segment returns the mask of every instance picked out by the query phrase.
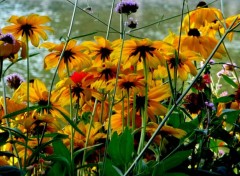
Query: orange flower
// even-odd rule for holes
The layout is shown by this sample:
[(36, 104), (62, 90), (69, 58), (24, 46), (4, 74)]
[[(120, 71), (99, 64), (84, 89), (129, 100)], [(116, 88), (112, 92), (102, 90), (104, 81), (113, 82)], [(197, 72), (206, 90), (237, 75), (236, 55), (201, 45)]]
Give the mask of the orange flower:
[(49, 31), (53, 31), (51, 27), (42, 25), (50, 21), (50, 18), (46, 16), (40, 16), (36, 14), (31, 14), (27, 16), (13, 16), (7, 21), (14, 24), (13, 25), (4, 27), (2, 30), (4, 33), (9, 32), (13, 34), (17, 39), (20, 38), (25, 44), (28, 38), (31, 42), (33, 46), (37, 47), (38, 46), (40, 41), (40, 37), (45, 40), (47, 40), (48, 37), (45, 31), (47, 30)]

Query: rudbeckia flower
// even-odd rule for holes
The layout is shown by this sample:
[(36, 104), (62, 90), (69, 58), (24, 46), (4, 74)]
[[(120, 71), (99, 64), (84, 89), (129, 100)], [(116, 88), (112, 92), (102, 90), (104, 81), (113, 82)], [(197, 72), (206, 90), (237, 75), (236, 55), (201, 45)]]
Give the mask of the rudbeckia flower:
[(36, 47), (38, 46), (40, 41), (40, 36), (43, 40), (47, 40), (48, 37), (45, 31), (47, 30), (49, 31), (53, 31), (51, 27), (42, 25), (50, 21), (50, 18), (47, 16), (40, 16), (36, 14), (31, 14), (27, 16), (16, 16), (14, 15), (7, 21), (14, 24), (13, 25), (7, 26), (2, 29), (2, 30), (4, 33), (9, 32), (13, 34), (17, 39), (21, 38), (21, 39), (25, 44), (27, 40), (27, 39), (31, 41), (32, 45)]
[[(90, 124), (84, 124), (84, 122), (80, 122), (77, 126), (82, 131), (84, 135), (81, 134), (77, 132), (75, 132), (73, 137), (74, 145), (74, 149), (80, 149), (85, 147), (85, 143), (87, 138), (89, 138), (88, 142), (88, 146), (92, 146), (92, 145), (96, 144), (99, 139), (103, 139), (106, 138), (106, 134), (104, 133), (99, 132), (102, 127), (102, 124), (99, 122), (93, 122), (93, 124), (92, 124), (89, 136), (88, 137), (88, 133), (90, 126)], [(67, 139), (62, 140), (64, 141), (65, 145), (69, 147), (70, 145), (70, 138), (72, 138), (71, 127), (70, 125), (69, 125), (65, 127), (62, 132), (64, 134), (66, 134), (70, 137)]]
[(92, 94), (93, 90), (90, 87), (91, 83), (94, 82), (95, 79), (94, 79), (93, 75), (87, 72), (75, 72), (69, 77), (71, 78), (66, 78), (58, 82), (56, 86), (58, 90), (62, 90), (61, 91), (62, 96), (66, 98), (66, 99), (70, 99), (70, 93), (69, 86), (71, 87), (71, 91), (73, 100), (82, 107), (84, 103), (88, 101), (92, 98)]
[(82, 43), (82, 46), (84, 46), (88, 48), (89, 49), (89, 53), (88, 54), (92, 59), (95, 62), (101, 62), (110, 61), (110, 54), (112, 53), (113, 49), (110, 41), (105, 39), (105, 38), (98, 36), (94, 36), (95, 42), (90, 41), (86, 41)]
[[(143, 92), (145, 85), (144, 76), (138, 75), (133, 73), (131, 74), (126, 75), (124, 74), (120, 74), (118, 79), (117, 88), (117, 95), (122, 96), (126, 96), (128, 94), (134, 93)], [(114, 87), (116, 80), (114, 79), (107, 83), (111, 84), (111, 87), (109, 84), (108, 88), (112, 90), (113, 86)]]
[[(49, 93), (44, 83), (41, 81), (37, 79), (35, 79), (30, 83), (29, 88), (29, 101), (33, 104), (35, 104), (41, 106), (47, 106), (48, 104), (48, 99)], [(51, 108), (42, 108), (42, 113), (48, 114), (48, 113), (52, 114), (53, 117), (57, 117), (61, 119), (63, 119), (63, 118), (60, 112), (58, 111), (60, 111), (67, 115), (69, 113), (63, 107), (69, 104), (69, 99), (65, 98), (60, 91), (53, 91), (51, 92), (50, 103)], [(27, 101), (27, 88), (28, 84), (25, 82), (20, 85), (20, 86), (14, 93), (14, 99), (22, 101)]]
[(179, 52), (179, 54), (178, 55), (176, 50), (173, 50), (173, 51), (166, 54), (168, 56), (164, 58), (166, 58), (168, 67), (169, 67), (171, 77), (173, 78), (174, 76), (174, 70), (177, 69), (177, 76), (179, 76), (181, 80), (186, 81), (189, 73), (194, 76), (197, 74), (197, 70), (194, 64), (193, 65), (193, 61), (203, 61), (203, 58), (199, 54), (189, 50), (184, 52)]
[(159, 50), (159, 48), (165, 47), (166, 43), (164, 46), (164, 42), (158, 41), (152, 41), (149, 39), (144, 39), (140, 40), (136, 39), (132, 39), (130, 40), (126, 40), (124, 43), (123, 51), (120, 46), (121, 46), (122, 40), (117, 40), (113, 42), (116, 47), (113, 52), (111, 56), (113, 60), (118, 61), (121, 53), (122, 51), (122, 61), (124, 65), (125, 68), (129, 68), (130, 66), (134, 66), (139, 62), (144, 62), (142, 61), (146, 59), (147, 67), (152, 68), (156, 68), (160, 64), (164, 64), (164, 60), (162, 55)]
[[(218, 44), (218, 40), (212, 37), (204, 35), (201, 35), (201, 33), (197, 28), (193, 28), (188, 31), (187, 35), (182, 35), (181, 37), (180, 46), (180, 50), (183, 51), (189, 50), (194, 51), (201, 54), (204, 59), (207, 59), (210, 54), (211, 54), (213, 50), (216, 46)], [(225, 51), (223, 45), (220, 45), (218, 49), (215, 53), (213, 57), (217, 58), (221, 58), (225, 53)], [(179, 46), (179, 37), (176, 37), (173, 43), (173, 44), (177, 49)]]
[(211, 7), (208, 7), (206, 3), (202, 1), (197, 5), (196, 9), (190, 12), (189, 13), (189, 14), (184, 17), (183, 21), (182, 28), (188, 31), (191, 28), (195, 28), (199, 29), (199, 28), (204, 26), (208, 23), (211, 23), (215, 21), (222, 20), (223, 18), (222, 12), (219, 9)]
[[(67, 44), (67, 45), (62, 58), (59, 65), (58, 72), (59, 75), (62, 79), (65, 75), (66, 77), (67, 69), (68, 66), (69, 71), (80, 71), (87, 67), (90, 67), (92, 63), (91, 64), (91, 60), (87, 55), (83, 53), (83, 50), (87, 50), (85, 49), (87, 48), (80, 45), (77, 45), (77, 41), (75, 40), (70, 40)], [(60, 44), (55, 44), (50, 42), (46, 42), (41, 45), (41, 47), (42, 47), (48, 48), (51, 53), (47, 55), (44, 59), (44, 68), (47, 69), (51, 69), (57, 66), (58, 63), (62, 52), (64, 47), (64, 41)]]
[[(158, 85), (154, 87), (150, 87), (148, 93), (148, 105), (147, 112), (148, 116), (152, 121), (156, 121), (156, 116), (165, 115), (167, 111), (167, 109), (165, 106), (160, 103), (165, 100), (171, 96), (170, 88), (168, 84), (161, 84), (163, 85)], [(140, 110), (144, 108), (145, 99), (145, 95), (142, 93), (138, 93), (136, 96), (136, 112), (139, 113), (142, 111)], [(114, 106), (114, 110), (117, 111), (122, 111), (122, 103), (119, 103)], [(133, 102), (134, 100), (132, 96), (130, 98), (130, 113), (133, 108)], [(127, 115), (127, 101), (125, 101), (124, 104), (124, 111)]]

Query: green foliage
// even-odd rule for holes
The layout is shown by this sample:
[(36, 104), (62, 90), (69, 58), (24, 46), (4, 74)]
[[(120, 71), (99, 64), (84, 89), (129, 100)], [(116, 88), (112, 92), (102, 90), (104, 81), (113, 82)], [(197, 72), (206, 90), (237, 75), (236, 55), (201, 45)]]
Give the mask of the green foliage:
[(166, 158), (162, 160), (156, 165), (154, 169), (153, 176), (163, 175), (167, 174), (168, 171), (172, 169), (173, 169), (178, 166), (186, 160), (187, 160), (189, 156), (192, 152), (192, 150), (188, 150), (184, 151), (179, 151)]

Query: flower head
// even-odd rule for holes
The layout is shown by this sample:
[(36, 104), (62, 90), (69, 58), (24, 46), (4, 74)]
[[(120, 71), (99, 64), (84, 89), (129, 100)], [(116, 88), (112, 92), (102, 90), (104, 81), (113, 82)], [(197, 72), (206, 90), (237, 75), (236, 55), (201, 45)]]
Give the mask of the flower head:
[(6, 82), (8, 86), (12, 89), (16, 90), (21, 84), (21, 83), (26, 81), (24, 79), (20, 74), (16, 73), (13, 73), (5, 77)]
[(115, 9), (115, 11), (121, 14), (124, 13), (122, 14), (126, 14), (128, 15), (132, 13), (135, 13), (139, 7), (137, 3), (138, 2), (136, 2), (132, 0), (122, 0), (122, 1), (118, 3)]
[(13, 16), (7, 21), (14, 24), (13, 25), (7, 26), (2, 29), (3, 33), (9, 32), (13, 34), (17, 39), (20, 38), (24, 42), (26, 42), (28, 38), (29, 39), (33, 45), (37, 47), (38, 46), (40, 41), (40, 37), (45, 40), (48, 38), (48, 37), (45, 31), (48, 30), (48, 31), (52, 31), (52, 28), (48, 26), (44, 26), (42, 25), (50, 21), (50, 18), (46, 16), (40, 16), (36, 14), (31, 14), (27, 16)]
[(20, 41), (16, 40), (12, 34), (8, 33), (6, 34), (1, 34), (0, 37), (0, 57), (4, 58), (2, 59), (8, 58), (12, 61), (13, 61), (17, 58), (17, 54), (22, 46), (21, 56), (24, 58), (26, 57), (26, 50), (25, 45), (23, 45)]
[(138, 23), (137, 20), (131, 17), (130, 17), (126, 23), (127, 26), (132, 29), (136, 28)]
[[(86, 48), (86, 47), (79, 45), (77, 45), (77, 41), (75, 40), (70, 40), (67, 45), (65, 50), (62, 56), (63, 56), (61, 60), (59, 65), (58, 72), (59, 75), (62, 79), (67, 73), (67, 68), (68, 66), (69, 71), (80, 71), (85, 68), (91, 66), (92, 63), (90, 58), (85, 54), (83, 52)], [(64, 43), (59, 44), (55, 44), (50, 42), (46, 42), (41, 45), (41, 46), (47, 48), (48, 50), (52, 52), (46, 56), (44, 60), (44, 68), (46, 69), (50, 69), (56, 67), (59, 61), (62, 51), (64, 47)]]

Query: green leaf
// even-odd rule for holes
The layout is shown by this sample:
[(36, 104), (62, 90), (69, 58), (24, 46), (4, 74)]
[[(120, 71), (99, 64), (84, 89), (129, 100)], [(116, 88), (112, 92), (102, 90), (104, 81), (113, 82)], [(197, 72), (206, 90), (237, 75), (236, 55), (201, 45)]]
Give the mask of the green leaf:
[(179, 165), (188, 158), (188, 157), (192, 152), (192, 150), (188, 150), (184, 151), (180, 151), (175, 153), (169, 157), (161, 161), (160, 162), (156, 167), (154, 170), (153, 174), (154, 176), (161, 175), (165, 175), (165, 173), (169, 170), (174, 168)]
[(95, 145), (84, 148), (78, 150), (73, 153), (73, 157), (74, 159), (81, 153), (85, 150), (91, 149), (99, 146), (104, 145), (101, 143), (99, 144), (95, 144)]
[(11, 136), (12, 134), (13, 136), (23, 138), (25, 140), (27, 140), (27, 137), (17, 128), (12, 128), (1, 126), (0, 125), (0, 129), (4, 130), (5, 131), (10, 131), (11, 132)]
[(120, 155), (124, 163), (127, 164), (132, 160), (132, 158), (134, 150), (134, 142), (133, 135), (131, 133), (130, 129), (126, 128), (122, 134), (121, 134), (119, 142), (119, 149)]
[(118, 132), (114, 132), (111, 138), (111, 140), (108, 147), (107, 152), (112, 160), (116, 165), (120, 165), (125, 163), (124, 162), (122, 159), (120, 152), (120, 147), (119, 149), (120, 143), (120, 138), (117, 133)]
[(164, 176), (190, 176), (188, 174), (177, 172), (167, 172), (169, 173), (165, 173)]
[(222, 118), (226, 117), (225, 121), (230, 124), (231, 124), (235, 123), (238, 118), (239, 118), (240, 110), (229, 109), (225, 109), (222, 111), (222, 115), (221, 113), (220, 118)]
[(169, 118), (169, 121), (168, 119), (167, 124), (175, 128), (178, 128), (180, 124), (184, 122), (184, 117), (182, 112), (180, 111), (174, 111)]
[(5, 118), (11, 118), (20, 114), (30, 111), (36, 110), (37, 108), (37, 110), (40, 109), (44, 108), (45, 109), (50, 108), (50, 106), (33, 106), (31, 107), (22, 109), (18, 111), (14, 111), (13, 113), (10, 113), (2, 117)]
[(0, 135), (0, 146), (4, 145), (5, 144), (6, 144), (7, 139), (8, 141), (9, 136), (9, 132), (7, 131), (3, 132), (1, 132)]
[(119, 171), (116, 171), (120, 169), (115, 169), (118, 167), (115, 167), (111, 161), (111, 159), (110, 161), (107, 157), (105, 160), (105, 164), (103, 168), (103, 164), (100, 165), (100, 175), (109, 176), (122, 176), (117, 172)]
[(215, 100), (214, 103), (227, 103), (233, 101), (235, 98), (231, 96), (225, 96), (221, 97)]
[(238, 88), (238, 85), (231, 79), (227, 76), (226, 75), (222, 75), (223, 79), (229, 84), (235, 88)]
[(0, 156), (4, 156), (11, 157), (15, 156), (13, 153), (5, 151), (0, 151)]
[(63, 176), (70, 175), (68, 176), (72, 175), (70, 173), (70, 164), (66, 158), (62, 156), (56, 155), (50, 155), (52, 156), (48, 156), (46, 159), (54, 162), (53, 166), (51, 168), (47, 173), (46, 175), (52, 176), (51, 175)]

